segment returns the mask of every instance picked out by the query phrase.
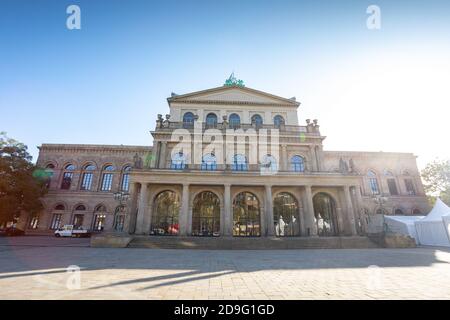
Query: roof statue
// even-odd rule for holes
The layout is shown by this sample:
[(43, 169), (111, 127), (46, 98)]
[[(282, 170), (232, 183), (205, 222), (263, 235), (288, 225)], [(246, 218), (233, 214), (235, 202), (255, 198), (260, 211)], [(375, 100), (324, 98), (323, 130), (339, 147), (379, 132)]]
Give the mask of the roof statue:
[(227, 80), (226, 78), (226, 80), (224, 84), (224, 86), (238, 86), (243, 87), (245, 86), (243, 80), (237, 79), (234, 75), (234, 71)]

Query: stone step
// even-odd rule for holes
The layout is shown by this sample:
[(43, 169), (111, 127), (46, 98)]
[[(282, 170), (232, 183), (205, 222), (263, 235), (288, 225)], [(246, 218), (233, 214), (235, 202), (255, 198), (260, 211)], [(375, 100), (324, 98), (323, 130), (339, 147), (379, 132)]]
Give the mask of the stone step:
[(249, 238), (227, 237), (181, 237), (159, 236), (134, 236), (128, 247), (135, 248), (174, 249), (212, 249), (239, 250), (254, 249), (258, 250), (269, 249), (335, 249), (342, 248), (346, 249), (355, 248), (378, 248), (379, 246), (368, 238), (360, 236), (350, 237), (313, 237), (281, 238), (272, 237), (264, 238)]

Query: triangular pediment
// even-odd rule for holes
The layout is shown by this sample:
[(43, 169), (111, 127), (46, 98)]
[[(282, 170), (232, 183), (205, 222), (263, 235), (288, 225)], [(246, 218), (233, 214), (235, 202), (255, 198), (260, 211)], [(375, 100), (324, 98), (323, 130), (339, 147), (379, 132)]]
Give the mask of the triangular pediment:
[(194, 102), (217, 103), (223, 102), (228, 103), (261, 104), (262, 105), (284, 105), (297, 106), (300, 104), (292, 99), (287, 99), (246, 87), (232, 86), (224, 86), (220, 87), (186, 94), (180, 95), (175, 95), (168, 99), (169, 102), (183, 102), (190, 103)]

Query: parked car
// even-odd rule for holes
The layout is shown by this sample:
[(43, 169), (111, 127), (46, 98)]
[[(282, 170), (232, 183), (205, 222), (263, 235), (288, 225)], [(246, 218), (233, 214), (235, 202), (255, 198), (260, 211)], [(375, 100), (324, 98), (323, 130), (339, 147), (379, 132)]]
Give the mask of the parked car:
[(84, 229), (80, 227), (78, 228), (73, 225), (64, 225), (63, 227), (58, 229), (54, 233), (56, 237), (90, 237), (91, 233), (89, 230)]
[(25, 232), (22, 230), (15, 227), (7, 227), (9, 228), (0, 229), (0, 236), (21, 236), (25, 235)]

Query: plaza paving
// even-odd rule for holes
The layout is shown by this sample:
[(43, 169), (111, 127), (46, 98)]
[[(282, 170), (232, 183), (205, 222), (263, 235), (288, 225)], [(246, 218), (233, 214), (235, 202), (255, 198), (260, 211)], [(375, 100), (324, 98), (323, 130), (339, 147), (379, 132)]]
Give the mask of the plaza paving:
[[(88, 246), (88, 239), (60, 239), (41, 237), (22, 237), (18, 238), (0, 238), (0, 299), (407, 299), (450, 299), (450, 250), (442, 248), (390, 249), (284, 250), (238, 250), (234, 251), (129, 249), (92, 248)], [(66, 271), (68, 266), (77, 266), (81, 269), (78, 283), (78, 274)]]

